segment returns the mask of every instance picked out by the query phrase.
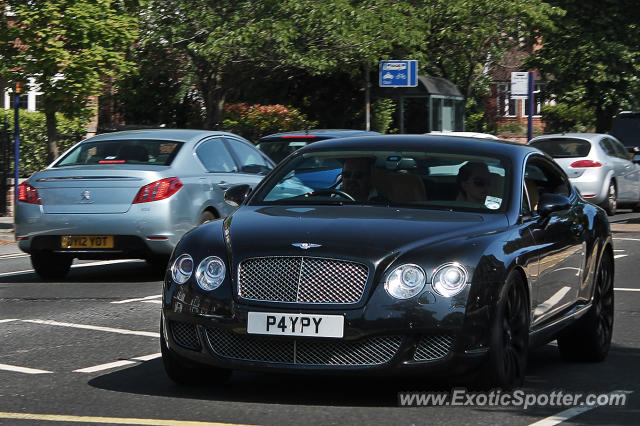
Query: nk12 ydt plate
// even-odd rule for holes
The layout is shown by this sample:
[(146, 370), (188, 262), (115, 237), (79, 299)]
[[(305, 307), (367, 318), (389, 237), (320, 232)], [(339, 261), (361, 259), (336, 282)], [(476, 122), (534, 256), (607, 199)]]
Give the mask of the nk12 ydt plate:
[(87, 235), (70, 235), (61, 237), (61, 249), (85, 249), (114, 248), (114, 240), (113, 236)]

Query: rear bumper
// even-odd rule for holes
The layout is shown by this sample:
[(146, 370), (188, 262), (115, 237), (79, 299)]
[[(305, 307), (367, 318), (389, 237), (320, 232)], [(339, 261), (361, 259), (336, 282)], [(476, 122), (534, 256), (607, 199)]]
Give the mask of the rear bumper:
[(599, 170), (595, 169), (593, 170), (588, 170), (581, 176), (577, 178), (570, 178), (570, 180), (575, 187), (579, 190), (584, 199), (594, 204), (600, 204), (606, 200), (608, 194), (609, 180), (606, 173), (603, 173)]

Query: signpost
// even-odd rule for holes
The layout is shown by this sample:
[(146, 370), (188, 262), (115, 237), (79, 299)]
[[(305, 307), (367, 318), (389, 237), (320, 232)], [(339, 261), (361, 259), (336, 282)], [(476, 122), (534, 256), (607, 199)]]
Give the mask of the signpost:
[(23, 82), (16, 82), (15, 86), (14, 105), (15, 110), (14, 113), (14, 202), (13, 204), (14, 216), (18, 200), (19, 190), (18, 186), (19, 184), (19, 149), (20, 145), (19, 140), (19, 115), (20, 95), (23, 91)]
[(531, 140), (533, 136), (533, 118), (535, 102), (534, 101), (534, 89), (535, 71), (531, 71), (527, 72), (511, 72), (511, 86), (510, 97), (513, 99), (522, 99), (528, 101), (529, 110), (527, 126), (527, 141)]
[(416, 87), (418, 84), (417, 72), (418, 66), (417, 60), (390, 60), (386, 61), (380, 61), (379, 68), (379, 87)]

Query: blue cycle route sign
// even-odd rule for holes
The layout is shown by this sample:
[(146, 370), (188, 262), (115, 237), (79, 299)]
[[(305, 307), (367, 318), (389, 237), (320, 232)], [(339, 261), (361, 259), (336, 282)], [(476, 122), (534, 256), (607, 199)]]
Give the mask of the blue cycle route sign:
[(379, 87), (416, 87), (418, 82), (417, 76), (418, 60), (389, 60), (387, 61), (380, 61), (379, 68)]

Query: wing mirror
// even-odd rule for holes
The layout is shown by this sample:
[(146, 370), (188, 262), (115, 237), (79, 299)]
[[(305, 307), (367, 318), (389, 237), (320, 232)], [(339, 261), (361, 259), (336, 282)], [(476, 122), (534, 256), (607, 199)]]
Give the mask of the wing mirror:
[(541, 217), (548, 217), (551, 213), (555, 212), (569, 209), (571, 204), (570, 200), (567, 196), (558, 194), (549, 193), (545, 193), (540, 196), (538, 203), (537, 211)]
[(227, 189), (224, 194), (224, 199), (226, 203), (234, 207), (239, 207), (246, 199), (250, 193), (252, 189), (250, 185), (246, 184), (232, 186)]

